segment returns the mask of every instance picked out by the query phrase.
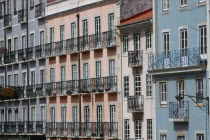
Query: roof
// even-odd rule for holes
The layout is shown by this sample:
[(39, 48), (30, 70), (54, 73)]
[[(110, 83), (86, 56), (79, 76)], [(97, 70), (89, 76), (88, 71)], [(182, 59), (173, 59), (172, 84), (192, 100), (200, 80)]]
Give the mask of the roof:
[(126, 25), (127, 24), (131, 24), (137, 22), (148, 20), (152, 19), (153, 14), (153, 10), (152, 9), (148, 9), (150, 10), (147, 10), (143, 12), (133, 16), (127, 19), (122, 20), (120, 21), (120, 25), (118, 26)]

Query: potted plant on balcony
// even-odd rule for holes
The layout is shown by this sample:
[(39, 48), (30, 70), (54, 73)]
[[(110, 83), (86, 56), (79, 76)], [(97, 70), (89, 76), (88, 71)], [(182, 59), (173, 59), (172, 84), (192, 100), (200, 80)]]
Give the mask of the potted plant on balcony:
[(17, 99), (18, 97), (18, 93), (16, 88), (14, 87), (8, 87), (4, 88), (0, 88), (0, 100), (6, 100), (9, 99), (7, 100), (13, 99)]

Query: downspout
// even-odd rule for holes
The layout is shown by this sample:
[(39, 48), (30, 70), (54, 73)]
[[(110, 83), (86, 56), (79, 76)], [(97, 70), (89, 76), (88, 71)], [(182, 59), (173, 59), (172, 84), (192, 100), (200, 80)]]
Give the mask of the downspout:
[[(6, 36), (7, 30), (4, 26), (4, 41), (5, 49), (7, 45)], [(7, 84), (7, 66), (5, 66), (5, 87)], [(4, 17), (6, 13), (6, 3), (7, 2), (3, 1), (4, 7)], [(5, 18), (4, 21), (5, 23)]]

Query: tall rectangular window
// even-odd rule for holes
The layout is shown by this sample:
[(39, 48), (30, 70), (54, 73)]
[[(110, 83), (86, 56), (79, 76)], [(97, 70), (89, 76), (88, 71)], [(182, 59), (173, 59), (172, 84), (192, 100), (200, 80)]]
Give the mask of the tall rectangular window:
[(4, 12), (4, 6), (2, 2), (0, 4), (0, 20), (4, 19), (3, 18)]
[(181, 29), (180, 31), (180, 35), (181, 39), (180, 37), (180, 42), (181, 48), (182, 50), (188, 48), (188, 33), (187, 29)]
[(13, 0), (13, 5), (14, 15), (17, 15), (17, 0)]
[(130, 139), (130, 130), (129, 119), (125, 119), (124, 122), (124, 139)]
[(45, 39), (44, 32), (45, 31), (41, 31), (40, 34), (40, 45), (42, 45), (43, 46), (45, 42), (45, 41), (44, 37)]
[(167, 134), (160, 134), (160, 140), (167, 140)]
[(160, 82), (159, 87), (160, 85), (160, 104), (163, 105), (167, 104), (167, 86), (166, 82)]
[(139, 75), (135, 75), (134, 78), (134, 82), (135, 86), (134, 84), (135, 88), (135, 95), (140, 96), (141, 94), (141, 76)]
[(109, 28), (108, 26), (109, 30), (110, 31), (114, 30), (115, 26), (114, 21), (114, 13), (110, 14), (108, 16), (108, 24)]
[(78, 107), (77, 106), (73, 106), (72, 111), (72, 121), (74, 122), (78, 122)]
[(7, 14), (11, 14), (11, 0), (7, 0), (7, 4), (6, 8), (7, 6), (7, 12), (6, 10)]
[(28, 112), (27, 107), (23, 107), (23, 121), (28, 121)]
[(181, 81), (177, 81), (177, 95), (184, 96), (185, 94), (185, 87), (184, 80), (179, 80)]
[(86, 122), (90, 122), (90, 110), (89, 106), (85, 106), (84, 109), (84, 121)]
[(18, 38), (16, 36), (14, 39), (14, 50), (18, 50)]
[(199, 40), (200, 44), (201, 54), (206, 54), (207, 52), (207, 31), (206, 26), (200, 26), (199, 28), (199, 32), (200, 36), (199, 34)]
[(8, 121), (11, 122), (12, 120), (12, 109), (10, 107), (8, 110)]
[(165, 52), (168, 52), (170, 49), (170, 36), (169, 32), (164, 32), (163, 35), (163, 48)]
[(42, 122), (46, 121), (46, 111), (45, 106), (41, 106), (41, 120)]
[(36, 114), (35, 111), (35, 107), (32, 107), (31, 110), (31, 121), (35, 121)]
[(55, 70), (56, 69), (52, 68), (50, 70), (50, 82), (55, 82)]
[(72, 39), (76, 38), (76, 23), (74, 22), (72, 23), (71, 24), (71, 37)]
[(66, 107), (62, 107), (61, 110), (61, 122), (66, 122)]
[(204, 134), (196, 134), (196, 140), (204, 140)]
[(180, 7), (186, 7), (187, 5), (187, 0), (180, 0)]
[(163, 6), (163, 11), (168, 11), (170, 7), (170, 0), (162, 0)]
[(185, 140), (185, 136), (177, 136), (177, 140)]
[(135, 140), (141, 140), (142, 135), (141, 130), (142, 132), (142, 121), (140, 120), (135, 120), (134, 124), (135, 122), (134, 126), (135, 128)]
[(87, 36), (88, 34), (88, 21), (87, 20), (83, 20), (83, 36)]
[(146, 77), (146, 84), (147, 96), (152, 96), (152, 76), (149, 74), (147, 74)]
[(8, 47), (8, 51), (12, 51), (12, 48), (11, 39), (8, 39), (8, 45), (7, 43)]
[(5, 46), (4, 41), (0, 41), (0, 48), (4, 48)]
[(114, 105), (110, 105), (110, 122), (116, 122), (116, 106)]
[(18, 115), (18, 108), (16, 108), (15, 111), (15, 117), (14, 121), (17, 122), (19, 118)]
[(147, 140), (153, 140), (153, 129), (152, 124), (153, 126), (152, 122), (152, 119), (147, 119)]
[(101, 37), (101, 22), (100, 17), (96, 17), (95, 20), (95, 34), (96, 46), (97, 48), (100, 47)]
[(54, 28), (50, 28), (50, 43), (53, 43), (54, 41)]
[(5, 81), (4, 76), (1, 76), (0, 83), (1, 81), (0, 85), (3, 86), (5, 85)]
[(26, 47), (26, 36), (22, 36), (22, 49), (25, 49)]
[(56, 117), (55, 107), (51, 107), (50, 110), (50, 116), (51, 122), (55, 122), (56, 120), (55, 115)]
[(1, 112), (1, 122), (4, 122), (5, 120), (4, 109), (2, 109)]
[(31, 71), (31, 85), (35, 85), (36, 82), (35, 81), (36, 76), (35, 75), (35, 71)]
[(135, 50), (140, 50), (141, 46), (140, 48), (141, 41), (140, 43), (140, 34), (136, 34), (135, 36), (134, 34), (134, 46)]
[(40, 70), (40, 84), (43, 84), (45, 81), (45, 71), (44, 70)]
[(101, 61), (97, 61), (96, 64), (96, 76), (97, 78), (102, 77), (102, 70), (101, 65)]
[(18, 86), (18, 74), (15, 74), (14, 77), (14, 86)]
[(146, 49), (151, 49), (152, 47), (152, 33), (153, 32), (149, 31), (147, 32), (146, 33)]
[(85, 63), (83, 66), (83, 79), (88, 79), (89, 75), (89, 68), (88, 63)]
[(34, 33), (33, 33), (31, 34), (30, 35), (30, 47), (34, 47), (35, 46), (34, 41)]
[(60, 41), (66, 40), (65, 39), (65, 27), (66, 26), (62, 25), (60, 27)]
[(124, 79), (124, 97), (128, 97), (129, 95), (129, 76), (125, 76)]
[(26, 86), (26, 72), (23, 72), (22, 75), (22, 85), (25, 86)]
[(33, 10), (34, 8), (34, 0), (30, 0), (30, 10)]
[(204, 3), (207, 1), (205, 0), (198, 0), (198, 2), (199, 4)]
[(12, 76), (10, 75), (8, 75), (8, 85), (11, 86), (12, 86)]
[(123, 52), (126, 53), (128, 52), (128, 36), (124, 36), (123, 39)]
[(203, 98), (204, 92), (203, 79), (196, 79), (196, 98), (197, 96), (196, 101), (198, 103), (202, 103), (203, 101), (204, 100), (200, 98)]
[(109, 76), (115, 76), (115, 60), (110, 60), (109, 63)]
[(102, 106), (97, 106), (97, 113), (96, 111), (97, 115), (97, 122), (102, 122), (103, 120), (103, 110)]
[(61, 81), (65, 81), (66, 79), (66, 70), (65, 66), (62, 66), (61, 69)]
[(72, 65), (72, 80), (77, 80), (77, 66), (76, 65)]

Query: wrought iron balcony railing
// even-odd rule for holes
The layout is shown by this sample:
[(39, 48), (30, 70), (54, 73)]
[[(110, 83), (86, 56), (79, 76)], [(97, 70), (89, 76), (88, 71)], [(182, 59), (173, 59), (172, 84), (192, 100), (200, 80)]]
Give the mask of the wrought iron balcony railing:
[(133, 51), (129, 51), (128, 54), (128, 66), (131, 67), (136, 67), (144, 65), (143, 64), (143, 51), (141, 50), (137, 50)]
[(43, 3), (39, 3), (41, 4), (35, 5), (35, 18), (40, 18), (45, 16), (45, 4)]
[(188, 122), (189, 120), (189, 102), (187, 101), (180, 101), (178, 102), (170, 102), (169, 105), (169, 120), (176, 122)]
[(27, 10), (25, 9), (21, 9), (23, 10), (19, 10), (18, 13), (18, 22), (21, 23), (25, 23), (26, 22), (27, 14)]
[(118, 123), (116, 122), (77, 122), (47, 122), (47, 136), (60, 137), (73, 137), (71, 138), (80, 137), (104, 137), (117, 138), (118, 136)]
[(201, 48), (199, 47), (197, 48), (191, 48), (179, 50), (171, 51), (164, 52), (155, 54), (149, 54), (148, 58), (149, 60), (148, 65), (149, 71), (155, 70), (172, 69), (180, 68), (197, 66), (201, 66), (202, 65), (201, 58), (204, 55), (202, 54), (201, 53)]
[(0, 122), (0, 134), (7, 133), (12, 133), (16, 134), (20, 133), (29, 134), (46, 134), (46, 122), (38, 121), (34, 122), (36, 121), (18, 121), (16, 122)]
[(8, 15), (4, 15), (4, 27), (11, 27), (12, 25), (12, 15), (10, 14), (6, 14)]
[(144, 96), (142, 95), (140, 96), (129, 96), (127, 100), (128, 100), (128, 102), (127, 107), (129, 108), (127, 108), (128, 112), (143, 112), (144, 108)]

